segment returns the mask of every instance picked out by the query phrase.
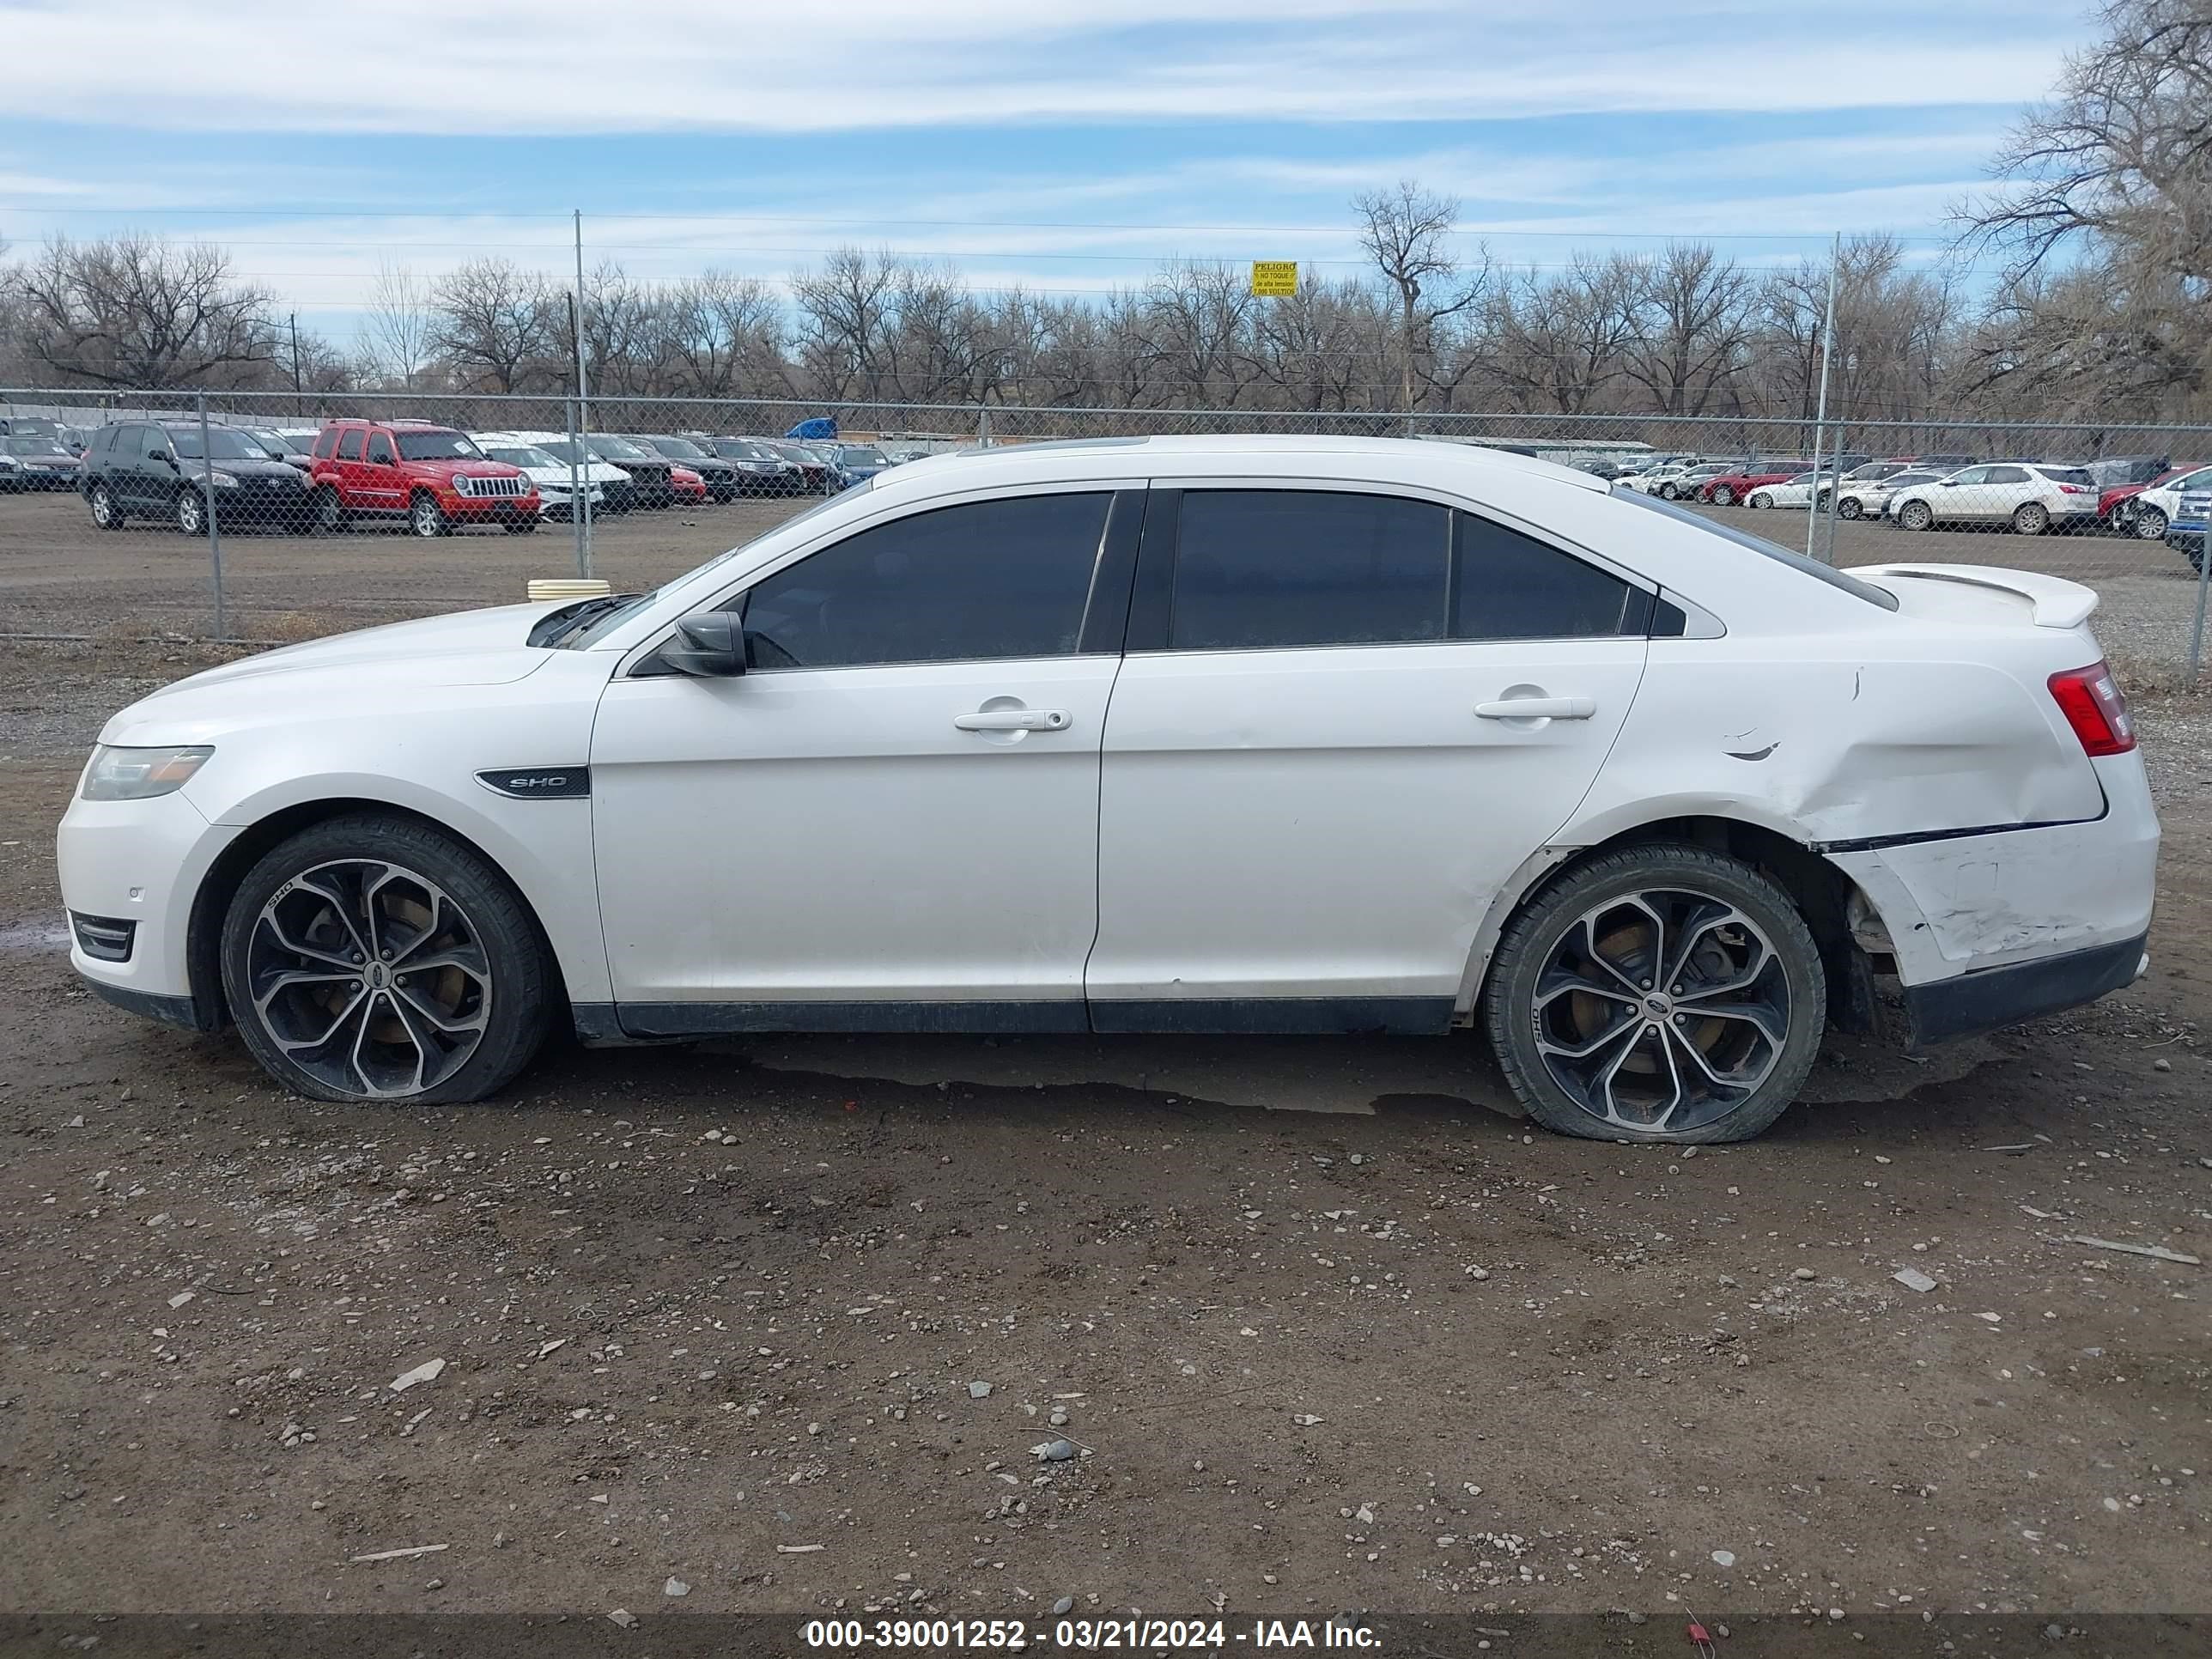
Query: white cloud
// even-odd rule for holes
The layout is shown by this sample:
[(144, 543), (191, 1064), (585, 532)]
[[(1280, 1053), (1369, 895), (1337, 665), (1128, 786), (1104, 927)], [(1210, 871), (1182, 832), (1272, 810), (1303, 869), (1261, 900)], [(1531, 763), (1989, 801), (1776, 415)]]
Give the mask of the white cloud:
[[(721, 0), (664, 0), (647, 13), (605, 0), (378, 0), (374, 15), (289, 0), (222, 0), (218, 18), (174, 0), (105, 0), (96, 18), (40, 0), (0, 0), (0, 39), (37, 74), (10, 76), (11, 116), (189, 129), (514, 133), (848, 129), (1162, 120), (1458, 120), (1603, 111), (1802, 110), (1857, 106), (2011, 104), (2051, 82), (2066, 32), (2014, 21), (2002, 0), (1963, 0), (1932, 20), (1897, 0), (1866, 0), (1846, 33), (1772, 28), (1760, 8), (1711, 6), (1687, 15), (1625, 0), (1585, 0), (1568, 28), (1555, 6), (1438, 0), (851, 0), (830, 14), (784, 8), (750, 19)], [(86, 30), (96, 30), (103, 49), (84, 51)], [(1908, 50), (1890, 33), (1911, 24)]]

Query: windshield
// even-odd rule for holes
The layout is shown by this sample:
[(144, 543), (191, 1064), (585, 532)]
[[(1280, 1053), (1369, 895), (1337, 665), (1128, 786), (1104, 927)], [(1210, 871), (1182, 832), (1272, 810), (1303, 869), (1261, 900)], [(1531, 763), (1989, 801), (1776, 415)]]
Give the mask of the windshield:
[(842, 462), (848, 465), (884, 467), (889, 465), (888, 459), (879, 449), (871, 446), (842, 446), (839, 452)]
[(680, 437), (657, 437), (645, 441), (664, 455), (681, 459), (706, 458), (708, 453), (696, 444)]
[(1610, 492), (1613, 498), (1664, 515), (1758, 553), (1879, 607), (1893, 611), (1899, 608), (1897, 599), (1880, 587), (1764, 538), (1718, 522), (1678, 504), (1634, 490), (1617, 488)]
[(57, 452), (58, 445), (55, 441), (38, 438), (10, 438), (5, 441), (6, 452), (16, 455), (28, 456), (50, 454)]
[[(270, 459), (265, 447), (251, 434), (228, 428), (210, 428), (208, 432), (208, 449), (214, 459), (263, 461)], [(196, 428), (169, 428), (167, 434), (178, 459), (190, 460), (209, 459), (201, 447), (201, 433)]]
[(522, 469), (540, 468), (556, 468), (565, 464), (543, 449), (533, 447), (493, 447), (485, 451), (490, 459)]
[(308, 451), (306, 444), (299, 439), (286, 434), (273, 432), (262, 432), (255, 434), (265, 448), (276, 454), (307, 454)]
[(403, 430), (393, 433), (401, 459), (410, 461), (483, 459), (482, 452), (465, 434), (447, 428)]
[(639, 446), (624, 439), (609, 434), (593, 434), (589, 441), (592, 451), (598, 458), (611, 461), (653, 459), (656, 458)]

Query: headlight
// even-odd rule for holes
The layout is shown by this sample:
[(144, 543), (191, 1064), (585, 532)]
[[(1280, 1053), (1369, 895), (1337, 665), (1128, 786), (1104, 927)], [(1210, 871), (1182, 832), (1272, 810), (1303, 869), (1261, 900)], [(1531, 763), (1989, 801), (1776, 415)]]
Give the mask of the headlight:
[(207, 745), (169, 747), (125, 747), (98, 745), (83, 777), (82, 793), (87, 800), (128, 800), (149, 799), (172, 793), (191, 778), (214, 751)]
[(239, 482), (235, 475), (219, 470), (213, 470), (207, 474), (210, 483), (216, 487), (222, 488), (235, 487)]

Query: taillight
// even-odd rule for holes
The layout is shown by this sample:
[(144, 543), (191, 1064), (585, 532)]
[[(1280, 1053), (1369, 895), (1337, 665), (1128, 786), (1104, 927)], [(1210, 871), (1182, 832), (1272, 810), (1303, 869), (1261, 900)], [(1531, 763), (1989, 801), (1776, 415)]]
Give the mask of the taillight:
[(2072, 494), (2086, 494), (2092, 493), (2092, 487), (2061, 483), (2058, 487), (2063, 493)]
[(2136, 737), (2125, 698), (2107, 664), (2101, 660), (2087, 666), (2051, 675), (2048, 684), (2051, 693), (2087, 755), (2093, 757), (2121, 754), (2136, 748)]

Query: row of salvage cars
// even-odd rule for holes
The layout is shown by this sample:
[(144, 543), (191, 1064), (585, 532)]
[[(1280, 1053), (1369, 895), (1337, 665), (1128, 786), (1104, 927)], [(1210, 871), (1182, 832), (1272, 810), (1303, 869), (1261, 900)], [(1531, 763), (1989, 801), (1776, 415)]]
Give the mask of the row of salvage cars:
[(2176, 545), (2201, 568), (2207, 495), (2212, 495), (2212, 465), (2173, 465), (2164, 456), (2070, 465), (2028, 459), (1978, 462), (1960, 455), (1869, 460), (1846, 456), (1817, 468), (1801, 461), (1713, 462), (1682, 459), (1615, 473), (1613, 483), (1666, 499), (1761, 509), (1828, 507), (1832, 491), (1838, 518), (1881, 520), (1903, 530), (1988, 529), (2028, 534), (2099, 528)]

